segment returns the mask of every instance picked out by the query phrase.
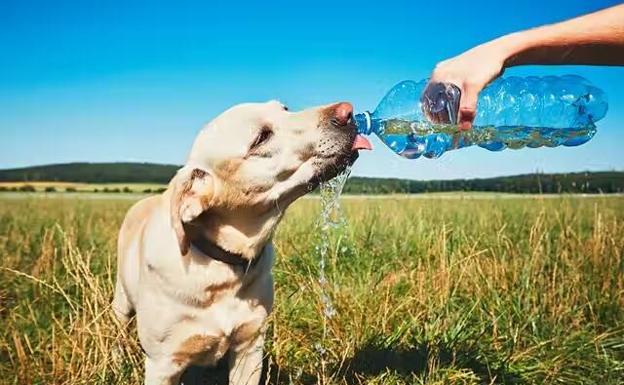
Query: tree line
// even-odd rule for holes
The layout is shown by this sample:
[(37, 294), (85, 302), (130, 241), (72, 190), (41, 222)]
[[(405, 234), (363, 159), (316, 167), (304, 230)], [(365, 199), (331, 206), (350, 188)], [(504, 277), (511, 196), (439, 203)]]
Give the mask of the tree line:
[[(624, 193), (624, 172), (612, 171), (590, 172), (548, 174), (540, 173), (480, 179), (467, 179), (422, 181), (391, 178), (352, 177), (346, 185), (344, 191), (351, 194), (375, 194), (474, 191), (520, 193)], [(148, 183), (167, 184), (180, 166), (145, 163), (128, 163), (74, 163), (46, 165), (14, 169), (0, 170), (0, 182), (34, 182), (38, 181), (51, 182), (114, 183)]]
[(464, 191), (547, 194), (562, 193), (624, 193), (624, 172), (583, 172), (581, 173), (551, 174), (540, 173), (480, 179), (466, 179), (419, 181), (413, 180), (366, 178), (354, 177), (349, 180), (344, 189), (345, 193), (358, 194), (420, 193), (431, 192), (441, 192)]

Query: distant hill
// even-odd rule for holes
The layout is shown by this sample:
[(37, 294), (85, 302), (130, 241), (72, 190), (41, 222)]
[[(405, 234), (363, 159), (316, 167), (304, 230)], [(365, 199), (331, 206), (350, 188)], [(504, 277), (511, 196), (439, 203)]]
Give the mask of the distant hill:
[[(355, 194), (421, 193), (425, 192), (478, 191), (521, 193), (624, 193), (624, 172), (610, 172), (588, 172), (561, 174), (531, 174), (479, 179), (421, 181), (401, 179), (352, 177), (345, 187), (345, 192)], [(110, 183), (149, 183), (166, 184), (180, 166), (146, 163), (78, 163), (56, 164), (0, 170), (0, 182), (34, 182), (38, 181), (55, 182)]]
[(125, 162), (123, 163), (77, 163), (55, 164), (0, 170), (0, 182), (44, 181), (65, 182), (100, 183), (154, 183), (167, 184), (180, 166), (148, 163), (141, 163)]

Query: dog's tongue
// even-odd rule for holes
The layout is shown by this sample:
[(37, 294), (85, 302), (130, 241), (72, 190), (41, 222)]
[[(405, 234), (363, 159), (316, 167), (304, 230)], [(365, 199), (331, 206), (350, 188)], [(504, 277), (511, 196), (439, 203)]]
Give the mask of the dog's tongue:
[(362, 135), (358, 134), (356, 136), (352, 146), (352, 150), (372, 150), (372, 146), (368, 139)]

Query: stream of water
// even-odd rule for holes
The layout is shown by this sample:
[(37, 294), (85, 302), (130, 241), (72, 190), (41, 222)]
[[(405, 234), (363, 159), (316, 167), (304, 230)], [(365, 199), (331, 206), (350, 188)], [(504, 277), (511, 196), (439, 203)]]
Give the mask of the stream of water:
[(322, 339), (315, 344), (315, 348), (319, 354), (321, 371), (319, 378), (319, 385), (326, 378), (325, 373), (326, 367), (325, 362), (328, 321), (337, 314), (331, 298), (328, 293), (329, 285), (326, 274), (326, 267), (329, 251), (332, 244), (332, 239), (338, 238), (345, 229), (346, 225), (346, 219), (341, 209), (339, 199), (351, 171), (350, 166), (330, 181), (323, 182), (320, 186), (321, 214), (317, 226), (319, 233), (318, 243), (316, 247), (316, 253), (318, 257), (318, 280), (320, 292), (319, 292), (322, 309)]

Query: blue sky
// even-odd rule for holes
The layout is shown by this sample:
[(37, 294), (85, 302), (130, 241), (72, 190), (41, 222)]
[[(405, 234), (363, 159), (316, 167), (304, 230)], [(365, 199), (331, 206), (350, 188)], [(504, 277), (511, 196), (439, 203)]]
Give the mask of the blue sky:
[[(389, 88), (400, 80), (426, 78), (436, 63), (480, 43), (512, 31), (558, 21), (617, 3), (598, 0), (516, 1), (424, 2), (408, 1), (358, 2), (342, 1), (288, 2), (74, 1), (3, 0), (0, 7), (0, 168), (74, 161), (144, 161), (164, 163), (182, 163), (199, 128), (228, 106), (245, 101), (282, 100), (294, 109), (343, 100), (351, 101), (357, 110), (372, 109)], [(477, 148), (451, 152), (436, 160), (403, 160), (374, 140), (375, 151), (362, 154), (354, 170), (357, 175), (405, 177), (419, 179), (469, 178), (542, 171), (624, 170), (624, 67), (574, 67), (525, 67), (508, 70), (507, 75), (535, 75), (575, 73), (586, 77), (609, 94), (610, 109), (593, 140), (577, 148), (531, 149), (493, 153)]]

